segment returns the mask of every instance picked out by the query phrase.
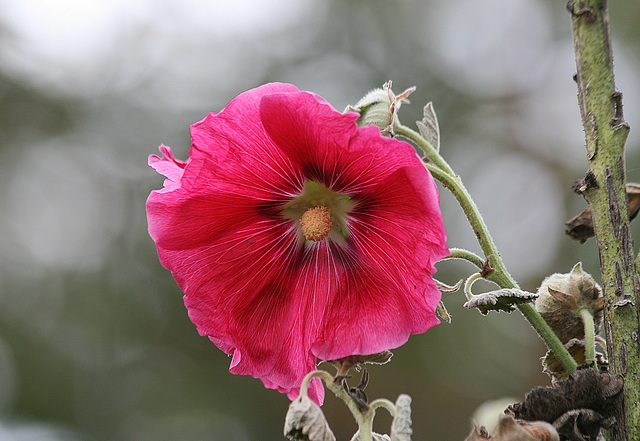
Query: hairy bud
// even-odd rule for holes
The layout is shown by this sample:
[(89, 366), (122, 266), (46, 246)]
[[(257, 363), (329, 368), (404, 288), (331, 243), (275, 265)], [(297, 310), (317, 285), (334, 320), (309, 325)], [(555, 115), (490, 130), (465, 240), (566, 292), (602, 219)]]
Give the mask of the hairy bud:
[(579, 261), (568, 274), (554, 274), (546, 278), (538, 290), (538, 297), (535, 303), (535, 308), (547, 322), (564, 344), (573, 338), (584, 339), (584, 326), (579, 314), (580, 310), (587, 309), (593, 317), (597, 333), (602, 323), (604, 300), (601, 289), (590, 274), (583, 271)]

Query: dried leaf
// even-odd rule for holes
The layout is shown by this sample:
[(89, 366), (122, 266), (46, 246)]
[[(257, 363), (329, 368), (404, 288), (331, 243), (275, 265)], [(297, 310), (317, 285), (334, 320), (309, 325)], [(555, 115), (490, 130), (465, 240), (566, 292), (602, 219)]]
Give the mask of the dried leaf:
[[(584, 210), (574, 217), (565, 223), (566, 227), (565, 234), (569, 235), (572, 239), (577, 240), (583, 243), (589, 238), (594, 236), (593, 216), (590, 208)], [(626, 183), (626, 195), (628, 210), (629, 220), (634, 220), (640, 210), (640, 184), (634, 183)]]
[(413, 432), (411, 427), (412, 423), (411, 414), (411, 396), (404, 394), (400, 394), (395, 404), (396, 408), (396, 414), (392, 421), (390, 436), (391, 434), (391, 441), (411, 441), (411, 436)]
[[(553, 379), (557, 379), (568, 376), (566, 370), (553, 351), (549, 350), (542, 359), (543, 371)], [(564, 345), (571, 355), (576, 361), (578, 365), (586, 364), (585, 353), (585, 341), (577, 338), (573, 338)], [(602, 353), (596, 351), (596, 360), (599, 366), (604, 366), (608, 365), (608, 361)]]
[(614, 416), (618, 409), (619, 401), (622, 397), (623, 382), (621, 377), (611, 372), (600, 372), (590, 366), (583, 365), (578, 367), (569, 377), (558, 381), (552, 386), (537, 386), (526, 394), (524, 402), (512, 404), (508, 409), (516, 418), (531, 421), (542, 421), (553, 422), (569, 411), (576, 409), (591, 409), (606, 418)]
[(289, 439), (293, 441), (336, 441), (335, 436), (331, 430), (320, 407), (307, 396), (302, 394), (290, 404), (285, 420), (284, 435)]
[(601, 427), (607, 428), (608, 422), (602, 415), (590, 409), (576, 409), (567, 412), (553, 422), (553, 425), (562, 437), (569, 440), (577, 439), (579, 440), (583, 439), (588, 440), (593, 439), (597, 439)]
[(506, 288), (475, 295), (463, 305), (467, 309), (477, 308), (485, 316), (490, 310), (511, 312), (515, 309), (515, 305), (530, 302), (537, 298), (537, 294), (513, 288)]
[(444, 293), (453, 293), (459, 290), (463, 283), (463, 279), (461, 279), (454, 285), (449, 285), (442, 282), (436, 279), (434, 279), (436, 286), (438, 290)]
[(347, 367), (351, 367), (360, 364), (374, 364), (381, 365), (385, 364), (389, 362), (393, 356), (392, 352), (387, 350), (382, 352), (368, 355), (352, 355), (341, 359), (330, 361), (333, 364), (337, 366)]
[(565, 222), (566, 229), (565, 234), (569, 235), (572, 239), (580, 241), (580, 243), (584, 243), (589, 238), (594, 236), (593, 216), (591, 209), (585, 209), (576, 216)]
[(448, 323), (451, 323), (451, 317), (442, 301), (440, 301), (436, 307), (436, 312), (437, 316)]
[(417, 121), (416, 124), (420, 133), (431, 145), (438, 152), (440, 148), (440, 134), (438, 121), (432, 102), (429, 102), (424, 108), (422, 121)]

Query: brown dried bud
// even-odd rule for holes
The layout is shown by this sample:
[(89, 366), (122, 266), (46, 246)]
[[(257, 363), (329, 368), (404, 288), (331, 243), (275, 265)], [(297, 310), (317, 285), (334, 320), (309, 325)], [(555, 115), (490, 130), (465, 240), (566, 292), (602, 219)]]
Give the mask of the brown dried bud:
[(589, 311), (594, 319), (596, 333), (599, 332), (603, 315), (604, 298), (600, 287), (595, 281), (591, 275), (583, 271), (580, 261), (573, 267), (572, 271), (566, 274), (554, 274), (546, 278), (538, 290), (538, 297), (535, 303), (536, 309), (559, 337), (562, 342), (566, 343), (573, 338), (584, 339), (584, 325), (578, 313), (584, 309)]

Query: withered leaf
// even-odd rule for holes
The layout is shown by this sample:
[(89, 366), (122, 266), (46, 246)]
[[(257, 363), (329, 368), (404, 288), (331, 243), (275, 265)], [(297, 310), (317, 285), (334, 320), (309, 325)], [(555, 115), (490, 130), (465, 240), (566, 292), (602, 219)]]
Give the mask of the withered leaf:
[(569, 235), (572, 239), (577, 240), (583, 243), (589, 238), (595, 236), (591, 208), (581, 211), (579, 214), (565, 222), (566, 229), (565, 234)]
[(453, 293), (459, 290), (462, 285), (463, 281), (461, 278), (455, 285), (449, 285), (442, 282), (436, 279), (434, 279), (436, 286), (438, 290), (444, 293)]
[(436, 307), (436, 312), (437, 316), (448, 323), (451, 323), (451, 317), (442, 301), (440, 301)]
[(331, 430), (320, 407), (307, 396), (302, 394), (291, 403), (285, 419), (284, 434), (287, 438), (293, 441), (336, 441), (335, 436)]
[[(551, 377), (557, 379), (568, 376), (568, 374), (559, 360), (553, 351), (549, 350), (542, 359), (543, 371), (545, 373)], [(574, 337), (564, 345), (575, 360), (580, 365), (586, 363), (585, 352), (585, 341)], [(609, 364), (604, 354), (596, 351), (596, 360), (599, 366), (605, 366)]]
[(383, 352), (367, 355), (353, 355), (337, 360), (331, 361), (331, 363), (335, 364), (337, 363), (345, 365), (354, 366), (358, 364), (374, 364), (381, 365), (385, 364), (389, 362), (393, 356), (393, 353), (388, 350)]
[[(589, 238), (594, 236), (593, 217), (591, 209), (589, 208), (584, 210), (574, 217), (565, 222), (566, 229), (565, 233), (573, 239), (583, 243)], [(640, 184), (634, 183), (626, 183), (626, 195), (628, 210), (629, 220), (635, 219), (640, 211)]]
[(491, 311), (501, 311), (512, 312), (518, 304), (530, 302), (537, 298), (537, 294), (513, 288), (505, 288), (497, 290), (475, 295), (462, 306), (469, 309), (476, 308), (484, 315)]
[(529, 421), (541, 420), (552, 423), (569, 411), (576, 409), (590, 409), (597, 412), (606, 418), (614, 414), (620, 402), (622, 387), (622, 381), (618, 375), (608, 372), (599, 372), (591, 367), (582, 365), (578, 367), (570, 376), (557, 382), (554, 386), (536, 387), (526, 394), (524, 402), (511, 405), (508, 410), (517, 418)]
[(396, 407), (396, 414), (392, 422), (390, 436), (391, 434), (391, 441), (411, 441), (411, 436), (413, 432), (411, 427), (412, 423), (411, 414), (411, 397), (405, 394), (401, 394), (396, 401), (395, 405)]
[(565, 413), (552, 424), (556, 429), (563, 439), (574, 440), (572, 439), (582, 440), (598, 439), (599, 428), (608, 426), (608, 421), (600, 414), (590, 409), (575, 409)]

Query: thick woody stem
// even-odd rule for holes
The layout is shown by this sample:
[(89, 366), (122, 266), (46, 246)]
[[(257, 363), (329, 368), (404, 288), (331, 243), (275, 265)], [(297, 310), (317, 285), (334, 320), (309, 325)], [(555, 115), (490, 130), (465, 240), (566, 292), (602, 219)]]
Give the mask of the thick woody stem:
[(600, 254), (602, 283), (605, 297), (605, 330), (610, 363), (614, 372), (624, 378), (624, 403), (617, 416), (618, 424), (609, 434), (611, 440), (640, 440), (640, 359), (638, 309), (639, 304), (637, 277), (630, 234), (625, 191), (625, 164), (624, 147), (630, 126), (623, 119), (621, 94), (615, 89), (606, 0), (577, 0), (568, 2), (567, 8), (571, 14), (577, 73), (575, 78), (578, 86), (578, 101), (585, 133), (589, 168), (582, 191), (592, 208), (595, 234)]

